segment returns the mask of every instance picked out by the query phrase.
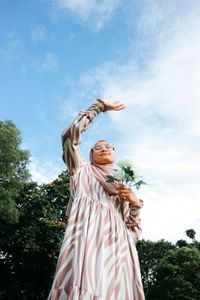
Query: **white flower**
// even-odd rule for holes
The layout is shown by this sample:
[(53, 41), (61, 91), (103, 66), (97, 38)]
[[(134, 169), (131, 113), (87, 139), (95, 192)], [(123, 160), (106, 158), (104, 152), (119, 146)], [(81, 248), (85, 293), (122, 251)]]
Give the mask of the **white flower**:
[(131, 159), (125, 159), (120, 161), (116, 164), (121, 168), (127, 168), (127, 167), (131, 169), (134, 173), (134, 177), (136, 178), (140, 176), (139, 173), (140, 173), (139, 168), (135, 165)]
[(113, 176), (116, 180), (121, 181), (123, 181), (125, 178), (125, 174), (123, 170), (114, 170)]
[(133, 166), (133, 162), (129, 159), (125, 159), (120, 161), (116, 164), (121, 168), (125, 167), (129, 167), (132, 168)]

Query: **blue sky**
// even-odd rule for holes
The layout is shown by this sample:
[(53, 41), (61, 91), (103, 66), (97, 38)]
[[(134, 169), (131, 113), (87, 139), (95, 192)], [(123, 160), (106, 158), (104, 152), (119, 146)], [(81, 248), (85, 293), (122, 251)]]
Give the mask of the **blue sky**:
[(200, 179), (200, 117), (200, 2), (195, 0), (148, 0), (123, 1), (117, 0), (72, 0), (43, 0), (27, 1), (23, 0), (11, 1), (2, 0), (0, 12), (0, 104), (0, 119), (11, 119), (21, 131), (24, 149), (29, 149), (32, 154), (30, 168), (33, 178), (41, 183), (53, 180), (65, 167), (61, 159), (61, 145), (60, 136), (63, 129), (68, 126), (79, 111), (85, 109), (97, 98), (104, 98), (112, 101), (119, 100), (127, 106), (126, 110), (119, 112), (112, 112), (99, 115), (83, 137), (82, 152), (86, 159), (91, 145), (100, 138), (106, 138), (116, 145), (119, 160), (125, 157), (132, 158), (149, 184), (138, 193), (146, 201), (142, 212), (143, 228), (143, 237), (155, 240), (163, 238), (174, 241), (185, 237), (185, 230), (192, 227), (198, 232), (200, 225), (200, 193), (198, 188)]

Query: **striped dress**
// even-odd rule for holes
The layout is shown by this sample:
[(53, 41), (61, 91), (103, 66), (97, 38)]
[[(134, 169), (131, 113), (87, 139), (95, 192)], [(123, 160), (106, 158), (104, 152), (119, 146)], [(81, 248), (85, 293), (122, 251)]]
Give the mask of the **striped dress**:
[(141, 232), (139, 213), (139, 209), (134, 209), (130, 204), (126, 211), (123, 219), (121, 213), (119, 200), (117, 196), (109, 196), (95, 176), (89, 163), (85, 162), (81, 156), (78, 145), (81, 143), (81, 134), (96, 115), (103, 111), (104, 108), (102, 103), (96, 102), (90, 106), (86, 112), (81, 112), (69, 128), (65, 129), (62, 136), (63, 140), (63, 158), (71, 174), (71, 198), (68, 203), (67, 212), (68, 222), (57, 264), (54, 281), (48, 299), (50, 300), (144, 300), (144, 296), (141, 278), (138, 256), (135, 244)]

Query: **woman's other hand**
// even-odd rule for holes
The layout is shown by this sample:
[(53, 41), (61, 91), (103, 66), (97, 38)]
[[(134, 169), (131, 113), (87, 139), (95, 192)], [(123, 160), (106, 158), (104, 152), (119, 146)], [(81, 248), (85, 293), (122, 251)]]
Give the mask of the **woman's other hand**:
[(110, 110), (117, 111), (124, 109), (125, 109), (125, 106), (121, 103), (118, 101), (112, 103), (101, 99), (97, 99), (97, 101), (102, 102), (100, 103), (104, 104), (105, 108), (106, 111)]
[(138, 199), (134, 192), (133, 192), (131, 188), (130, 188), (126, 186), (122, 185), (117, 188), (118, 192), (118, 196), (119, 196), (121, 201), (126, 201), (130, 203), (132, 205), (138, 208), (142, 207), (141, 206), (141, 202), (140, 199)]

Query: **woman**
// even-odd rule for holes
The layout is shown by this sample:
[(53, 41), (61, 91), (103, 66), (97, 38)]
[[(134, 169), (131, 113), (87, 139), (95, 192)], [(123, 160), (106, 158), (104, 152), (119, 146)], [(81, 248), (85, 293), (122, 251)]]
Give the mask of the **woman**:
[[(139, 215), (139, 211), (142, 205), (142, 201), (138, 199), (131, 189), (125, 186), (118, 186), (114, 183), (108, 183), (105, 176), (112, 174), (115, 160), (115, 150), (107, 141), (103, 140), (97, 142), (90, 151), (90, 162), (89, 164), (84, 161), (80, 154), (78, 145), (81, 143), (81, 134), (99, 113), (107, 111), (119, 111), (126, 107), (119, 103), (114, 104), (98, 99), (85, 112), (81, 112), (68, 129), (64, 130), (62, 135), (63, 147), (63, 159), (68, 167), (71, 177), (71, 197), (68, 204), (67, 211), (68, 222), (65, 235), (58, 260), (54, 281), (48, 299), (55, 300), (143, 300), (144, 296), (137, 253), (135, 244), (141, 232)], [(124, 216), (121, 215), (120, 205), (120, 201), (124, 201)]]

